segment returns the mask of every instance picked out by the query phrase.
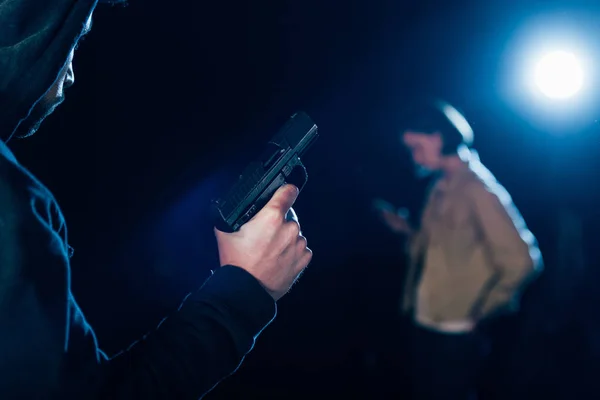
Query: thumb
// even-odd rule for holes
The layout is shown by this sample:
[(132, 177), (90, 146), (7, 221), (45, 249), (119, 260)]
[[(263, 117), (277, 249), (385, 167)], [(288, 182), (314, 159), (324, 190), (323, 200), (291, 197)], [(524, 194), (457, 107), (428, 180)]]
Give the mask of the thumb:
[(299, 189), (295, 186), (290, 184), (286, 184), (278, 189), (270, 200), (265, 207), (267, 207), (278, 210), (280, 212), (284, 215), (288, 212), (295, 202), (299, 194)]

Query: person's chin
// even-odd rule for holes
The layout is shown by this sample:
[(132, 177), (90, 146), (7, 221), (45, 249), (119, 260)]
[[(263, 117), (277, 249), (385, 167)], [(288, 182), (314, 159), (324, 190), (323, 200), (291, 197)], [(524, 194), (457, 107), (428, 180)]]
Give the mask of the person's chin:
[(14, 137), (21, 139), (27, 138), (35, 134), (39, 129), (45, 118), (52, 114), (59, 105), (64, 101), (64, 96), (59, 96), (51, 103), (38, 103), (31, 111), (28, 117), (23, 120), (15, 132)]

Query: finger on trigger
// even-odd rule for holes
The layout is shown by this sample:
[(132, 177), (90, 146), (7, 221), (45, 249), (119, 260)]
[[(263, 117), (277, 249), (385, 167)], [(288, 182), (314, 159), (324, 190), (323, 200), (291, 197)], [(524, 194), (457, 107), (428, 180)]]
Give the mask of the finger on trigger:
[(286, 184), (278, 189), (273, 196), (267, 205), (269, 207), (279, 210), (282, 214), (286, 215), (291, 208), (295, 202), (298, 196), (299, 192), (298, 188), (294, 185)]

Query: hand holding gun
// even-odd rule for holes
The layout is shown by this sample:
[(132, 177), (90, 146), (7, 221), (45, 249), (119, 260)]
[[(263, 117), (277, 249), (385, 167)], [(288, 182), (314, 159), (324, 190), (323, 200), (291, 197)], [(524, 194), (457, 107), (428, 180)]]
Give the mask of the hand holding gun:
[(221, 266), (230, 265), (240, 267), (254, 276), (276, 301), (285, 295), (312, 258), (312, 252), (307, 246), (306, 238), (301, 235), (300, 226), (292, 206), (307, 181), (308, 175), (300, 158), (306, 151), (318, 136), (317, 126), (305, 113), (296, 113), (287, 123), (268, 143), (260, 157), (249, 165), (225, 197), (213, 202), (213, 212)]

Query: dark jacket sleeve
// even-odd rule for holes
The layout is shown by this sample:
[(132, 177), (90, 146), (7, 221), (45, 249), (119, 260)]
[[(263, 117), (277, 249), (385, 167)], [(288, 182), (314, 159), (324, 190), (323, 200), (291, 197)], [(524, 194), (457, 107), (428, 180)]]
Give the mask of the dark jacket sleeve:
[(238, 267), (226, 266), (217, 270), (198, 291), (188, 296), (176, 313), (162, 321), (158, 328), (112, 359), (102, 362), (105, 375), (102, 385), (101, 399), (198, 399), (210, 390), (221, 380), (235, 371), (245, 356), (253, 347), (255, 339), (265, 326), (273, 319), (276, 310), (274, 300), (250, 274)]
[(73, 399), (145, 399), (198, 399), (238, 368), (244, 357), (253, 347), (256, 338), (276, 315), (276, 303), (254, 277), (241, 268), (230, 266), (218, 268), (199, 290), (189, 295), (177, 311), (162, 321), (156, 329), (113, 358), (108, 359), (98, 347), (95, 335), (71, 293), (69, 250), (64, 220), (52, 195), (26, 171), (20, 167), (0, 142), (0, 325), (3, 329), (0, 346), (0, 398)]

